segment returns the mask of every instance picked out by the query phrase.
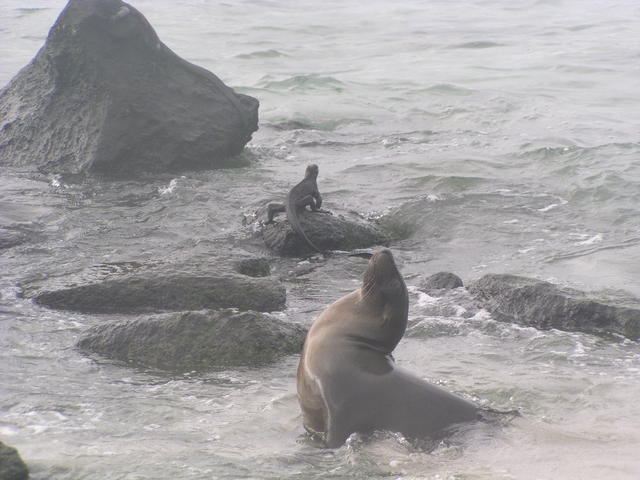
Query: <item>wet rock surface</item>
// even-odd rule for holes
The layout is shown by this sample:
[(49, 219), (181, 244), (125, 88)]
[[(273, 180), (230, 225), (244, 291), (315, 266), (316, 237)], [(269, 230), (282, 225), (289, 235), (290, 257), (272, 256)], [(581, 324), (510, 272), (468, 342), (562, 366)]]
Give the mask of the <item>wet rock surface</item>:
[(237, 308), (241, 310), (274, 311), (283, 309), (286, 301), (285, 287), (277, 280), (265, 278), (253, 278), (237, 274), (201, 275), (172, 274), (161, 276), (152, 273), (121, 276), (99, 282), (47, 291), (26, 290), (25, 296), (32, 299), (37, 303), (49, 308), (87, 313), (123, 313), (130, 314), (150, 312), (196, 310), (226, 308)]
[(162, 43), (144, 16), (132, 6), (119, 0), (70, 0), (50, 31), (45, 44), (31, 62), (17, 74), (7, 86), (0, 91), (0, 165), (33, 169), (45, 173), (74, 175), (88, 173), (119, 177), (148, 172), (175, 172), (180, 170), (234, 166), (247, 163), (237, 157), (258, 127), (258, 101), (252, 97), (236, 93), (211, 72), (183, 60)]
[(25, 480), (29, 478), (29, 472), (27, 467), (21, 458), (17, 450), (12, 447), (0, 442), (0, 480)]
[(437, 293), (444, 290), (449, 290), (461, 287), (463, 286), (463, 281), (455, 274), (448, 272), (438, 272), (424, 279), (418, 286), (419, 289), (427, 293)]
[(138, 365), (172, 371), (196, 371), (233, 366), (254, 366), (271, 362), (282, 356), (301, 352), (307, 329), (299, 325), (286, 322), (274, 316), (250, 311), (244, 313), (225, 308), (225, 310), (172, 313), (95, 326), (91, 328), (82, 336), (77, 345), (80, 349)]
[[(374, 225), (358, 218), (354, 215), (335, 215), (305, 211), (299, 214), (300, 223), (307, 237), (322, 251), (339, 250), (346, 251), (374, 246), (387, 246), (390, 240), (386, 234)], [(266, 245), (280, 255), (292, 256), (316, 253), (303, 237), (293, 230), (285, 215), (281, 215), (274, 223), (263, 225), (260, 233)]]
[(557, 286), (547, 282), (531, 278), (505, 274), (490, 274), (483, 277), (468, 286), (469, 291), (480, 301), (496, 320), (513, 322), (542, 329), (554, 328), (567, 331), (577, 331), (607, 336), (618, 335), (634, 340), (640, 339), (640, 309), (621, 306), (610, 305), (594, 299), (579, 291)]

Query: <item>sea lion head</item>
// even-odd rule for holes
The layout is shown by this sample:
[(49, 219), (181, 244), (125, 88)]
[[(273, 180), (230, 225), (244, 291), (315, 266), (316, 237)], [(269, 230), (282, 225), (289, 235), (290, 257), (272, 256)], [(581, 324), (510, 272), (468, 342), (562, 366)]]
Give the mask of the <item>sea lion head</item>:
[(393, 350), (404, 334), (407, 325), (408, 311), (408, 293), (405, 282), (396, 265), (391, 250), (384, 248), (374, 253), (369, 262), (367, 269), (364, 274), (361, 292), (361, 301), (365, 302), (374, 308), (382, 310), (383, 321), (381, 327), (385, 345), (389, 352)]
[(311, 164), (307, 166), (305, 173), (305, 178), (309, 178), (316, 179), (320, 170), (316, 164)]

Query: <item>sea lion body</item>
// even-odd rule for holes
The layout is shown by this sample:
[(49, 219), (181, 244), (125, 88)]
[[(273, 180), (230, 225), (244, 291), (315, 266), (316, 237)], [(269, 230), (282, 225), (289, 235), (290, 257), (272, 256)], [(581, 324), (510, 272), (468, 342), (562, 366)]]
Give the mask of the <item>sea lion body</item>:
[(432, 385), (409, 372), (395, 366), (391, 353), (404, 334), (407, 325), (408, 297), (406, 286), (388, 249), (382, 249), (374, 254), (365, 273), (362, 287), (340, 299), (330, 306), (316, 319), (307, 336), (298, 369), (297, 382), (298, 395), (303, 414), (303, 422), (306, 429), (323, 437), (327, 446), (333, 448), (340, 446), (353, 432), (368, 433), (378, 430), (397, 431), (410, 438), (437, 436), (453, 424), (476, 420), (479, 416), (478, 408), (470, 402)]

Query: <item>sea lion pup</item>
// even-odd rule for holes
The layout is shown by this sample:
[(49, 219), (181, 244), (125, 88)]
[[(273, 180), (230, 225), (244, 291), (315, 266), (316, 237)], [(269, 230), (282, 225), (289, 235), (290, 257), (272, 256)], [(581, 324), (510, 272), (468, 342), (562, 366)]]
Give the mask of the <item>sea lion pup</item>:
[(314, 164), (309, 164), (306, 169), (304, 178), (291, 189), (287, 197), (286, 205), (274, 203), (269, 204), (267, 208), (268, 218), (267, 223), (272, 223), (274, 216), (278, 213), (286, 211), (288, 220), (294, 231), (303, 237), (310, 247), (318, 252), (322, 252), (307, 236), (302, 227), (298, 216), (300, 212), (309, 206), (312, 211), (317, 212), (328, 213), (320, 209), (322, 204), (322, 199), (317, 186), (317, 178), (319, 171), (318, 166)]
[(442, 433), (453, 424), (477, 420), (480, 411), (474, 404), (432, 385), (418, 377), (395, 366), (392, 353), (406, 330), (408, 314), (408, 295), (405, 283), (395, 264), (391, 250), (381, 249), (371, 256), (361, 287), (332, 304), (316, 319), (308, 332), (297, 372), (297, 390), (305, 427), (309, 432), (321, 436), (328, 448), (340, 447), (353, 432), (368, 433), (378, 430), (398, 432), (409, 438), (432, 437)]

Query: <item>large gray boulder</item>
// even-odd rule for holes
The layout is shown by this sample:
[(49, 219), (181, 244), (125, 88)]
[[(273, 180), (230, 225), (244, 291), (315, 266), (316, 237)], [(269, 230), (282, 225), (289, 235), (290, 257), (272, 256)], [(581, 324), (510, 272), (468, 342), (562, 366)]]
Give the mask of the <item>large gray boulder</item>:
[(577, 331), (607, 336), (614, 334), (621, 335), (633, 340), (640, 339), (640, 309), (605, 304), (588, 297), (584, 293), (571, 289), (558, 287), (548, 282), (526, 277), (504, 274), (489, 274), (472, 283), (467, 289), (480, 301), (496, 320), (513, 322), (542, 329), (554, 328), (567, 331)]
[(0, 442), (0, 480), (26, 480), (29, 476), (28, 469), (16, 449)]
[(45, 44), (30, 63), (18, 73), (0, 93), (0, 165), (35, 168), (44, 173), (79, 174), (88, 172), (119, 177), (145, 172), (163, 172), (237, 165), (241, 160), (232, 157), (240, 152), (258, 126), (258, 100), (236, 93), (211, 72), (183, 60), (162, 43), (144, 16), (132, 6), (119, 0), (70, 0), (50, 31)]
[(239, 312), (228, 310), (173, 313), (115, 323), (103, 324), (92, 327), (78, 342), (78, 348), (137, 365), (171, 371), (201, 371), (213, 368), (236, 366), (252, 366), (273, 362), (282, 356), (301, 352), (307, 330), (300, 325), (288, 323), (271, 315), (253, 312)]
[[(322, 251), (341, 250), (347, 251), (374, 246), (388, 246), (389, 240), (387, 235), (371, 223), (365, 222), (352, 216), (336, 215), (304, 211), (299, 214), (300, 224), (308, 238)], [(286, 217), (283, 213), (274, 223), (262, 225), (261, 235), (266, 245), (280, 255), (295, 256), (316, 252), (301, 235), (294, 231)]]
[(39, 304), (50, 308), (88, 313), (135, 313), (230, 308), (237, 308), (241, 310), (274, 311), (284, 309), (286, 300), (286, 291), (283, 285), (276, 280), (268, 278), (253, 278), (236, 274), (200, 275), (171, 274), (164, 276), (152, 273), (143, 273), (119, 277), (98, 282), (46, 291), (35, 291), (25, 290), (24, 295)]

